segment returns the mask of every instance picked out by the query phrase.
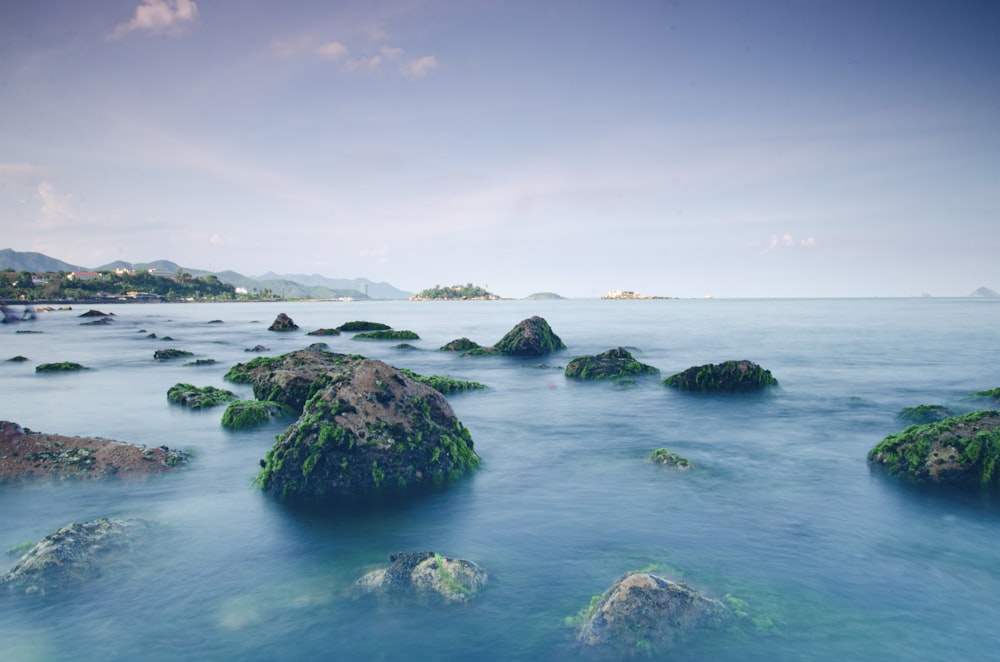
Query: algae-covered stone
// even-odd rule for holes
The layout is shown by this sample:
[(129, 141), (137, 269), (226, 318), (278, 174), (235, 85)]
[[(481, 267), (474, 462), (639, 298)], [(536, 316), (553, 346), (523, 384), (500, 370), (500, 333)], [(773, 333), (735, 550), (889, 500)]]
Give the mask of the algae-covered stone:
[(580, 613), (576, 640), (581, 647), (598, 650), (623, 658), (662, 654), (699, 630), (718, 628), (733, 620), (733, 615), (723, 602), (705, 596), (683, 584), (649, 572), (636, 571), (624, 574), (598, 599)]
[(318, 336), (323, 336), (340, 335), (341, 331), (335, 328), (320, 328), (309, 332), (305, 335)]
[(221, 419), (222, 426), (231, 429), (245, 429), (261, 425), (282, 414), (284, 410), (279, 403), (273, 402), (240, 401), (233, 402), (228, 406)]
[[(553, 331), (546, 320), (538, 316), (534, 316), (518, 323), (493, 346), (488, 353), (496, 353), (511, 356), (527, 356), (534, 357), (541, 356), (566, 348), (565, 344)], [(480, 352), (474, 349), (466, 354), (474, 355)]]
[(776, 386), (778, 382), (769, 371), (750, 361), (744, 360), (734, 360), (716, 364), (695, 366), (666, 378), (663, 384), (685, 391), (712, 392), (747, 392), (758, 391), (771, 386)]
[(441, 351), (466, 352), (480, 347), (479, 344), (465, 337), (463, 337), (451, 341), (438, 349)]
[(951, 408), (943, 405), (921, 405), (917, 406), (903, 408), (896, 416), (897, 420), (909, 424), (921, 425), (940, 421), (954, 416), (960, 413)]
[(184, 350), (174, 349), (161, 349), (154, 352), (154, 360), (161, 361), (190, 357), (195, 355), (192, 352)]
[(407, 330), (390, 330), (378, 330), (359, 333), (352, 337), (356, 340), (415, 340), (419, 339), (419, 335), (413, 331)]
[(383, 323), (359, 320), (342, 323), (337, 329), (343, 332), (362, 332), (388, 330), (392, 328), (388, 325)]
[(199, 409), (213, 407), (235, 399), (236, 395), (230, 391), (211, 386), (199, 387), (185, 383), (178, 383), (168, 389), (167, 397), (169, 401), (186, 406), (193, 409)]
[(691, 466), (688, 460), (675, 453), (665, 448), (658, 448), (650, 453), (649, 457), (651, 461), (662, 466), (684, 470), (688, 470)]
[(624, 348), (618, 347), (593, 356), (582, 356), (574, 357), (567, 365), (564, 375), (571, 378), (592, 380), (607, 379), (616, 379), (633, 376), (659, 374), (659, 370), (655, 367), (644, 364), (638, 361)]
[(289, 316), (284, 313), (280, 313), (272, 323), (268, 329), (269, 331), (287, 332), (296, 330), (299, 328)]
[(1000, 473), (996, 464), (1000, 458), (1000, 411), (983, 410), (923, 425), (914, 425), (899, 433), (887, 436), (868, 453), (868, 461), (874, 466), (885, 470), (888, 474), (918, 483), (967, 486), (983, 486), (993, 488), (1000, 486)]
[(47, 536), (30, 548), (0, 580), (0, 587), (5, 593), (42, 596), (77, 587), (102, 576), (107, 568), (113, 564), (130, 549), (139, 532), (150, 524), (144, 520), (131, 518), (102, 518), (93, 521), (69, 524)]
[(35, 367), (35, 372), (39, 373), (54, 372), (69, 372), (87, 370), (88, 368), (79, 363), (64, 361), (65, 362), (53, 363), (44, 363), (40, 364)]
[(461, 380), (439, 375), (421, 375), (405, 368), (398, 369), (406, 375), (411, 378), (427, 385), (444, 395), (472, 390), (482, 390), (488, 387), (481, 383), (473, 381)]
[(376, 495), (443, 483), (476, 469), (480, 464), (469, 432), (455, 416), (450, 406), (440, 393), (408, 377), (395, 368), (377, 360), (359, 359), (342, 365), (339, 374), (328, 377), (326, 386), (308, 399), (298, 420), (281, 435), (262, 463), (256, 482), (261, 488), (282, 500), (321, 502), (345, 499), (366, 499)]
[(413, 553), (401, 552), (390, 555), (390, 565), (386, 568), (375, 570), (367, 573), (356, 582), (356, 587), (365, 592), (386, 595), (411, 596), (420, 599), (429, 599), (446, 603), (464, 603), (477, 596), (488, 582), (488, 576), (478, 565), (471, 561), (447, 557), (435, 552), (421, 552)]

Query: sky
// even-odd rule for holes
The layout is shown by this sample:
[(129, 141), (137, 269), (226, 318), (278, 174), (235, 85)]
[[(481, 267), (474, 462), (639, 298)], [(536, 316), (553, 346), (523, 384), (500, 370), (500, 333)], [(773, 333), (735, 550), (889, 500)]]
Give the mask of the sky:
[(1000, 290), (1000, 8), (996, 0), (624, 0), (301, 0), (13, 0), (0, 7), (0, 248), (32, 251), (91, 268), (117, 260), (144, 262), (165, 259), (193, 269), (367, 278), (414, 292), (438, 285), (474, 283), (507, 298), (551, 291), (566, 297), (599, 297), (614, 289), (677, 297), (965, 296), (981, 285)]

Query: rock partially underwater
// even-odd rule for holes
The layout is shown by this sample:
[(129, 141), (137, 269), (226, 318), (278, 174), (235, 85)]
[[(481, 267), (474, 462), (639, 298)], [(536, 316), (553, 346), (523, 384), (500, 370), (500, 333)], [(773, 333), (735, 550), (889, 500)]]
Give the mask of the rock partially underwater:
[(771, 372), (750, 361), (744, 360), (734, 360), (716, 364), (710, 364), (692, 367), (666, 378), (663, 383), (668, 386), (685, 391), (710, 392), (750, 392), (757, 391), (779, 384)]
[(565, 372), (566, 377), (585, 380), (617, 379), (641, 375), (652, 375), (660, 372), (657, 368), (642, 363), (633, 358), (631, 353), (622, 347), (618, 347), (593, 356), (582, 356), (574, 357), (567, 365)]
[(478, 565), (471, 561), (447, 557), (435, 552), (408, 553), (402, 552), (390, 555), (390, 564), (387, 568), (371, 571), (358, 580), (355, 585), (361, 592), (449, 603), (464, 603), (477, 596), (488, 582), (488, 576)]
[[(490, 347), (474, 347), (464, 352), (463, 356), (473, 356), (497, 354), (520, 357), (540, 357), (559, 350), (566, 349), (566, 345), (553, 331), (546, 320), (538, 316), (534, 316), (520, 322), (503, 336), (497, 343)], [(442, 347), (449, 350), (451, 346), (462, 346), (464, 338)]]

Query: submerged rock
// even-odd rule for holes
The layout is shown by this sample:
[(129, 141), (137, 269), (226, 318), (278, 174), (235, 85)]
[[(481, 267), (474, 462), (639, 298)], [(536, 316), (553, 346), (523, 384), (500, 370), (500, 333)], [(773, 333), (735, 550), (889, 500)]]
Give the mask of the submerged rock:
[(919, 405), (919, 406), (903, 408), (896, 416), (897, 420), (909, 424), (921, 425), (940, 421), (954, 416), (960, 413), (951, 408), (943, 405)]
[(657, 368), (639, 362), (624, 348), (618, 347), (593, 356), (582, 356), (574, 357), (566, 366), (565, 375), (571, 378), (597, 380), (602, 379), (614, 379), (639, 375), (660, 374)]
[(465, 337), (464, 337), (451, 341), (438, 349), (441, 351), (466, 352), (475, 349), (480, 348), (479, 344)]
[(159, 349), (154, 352), (154, 360), (160, 361), (171, 360), (179, 358), (184, 358), (194, 356), (192, 352), (184, 350), (174, 349)]
[(256, 483), (264, 490), (288, 501), (321, 501), (370, 497), (376, 494), (441, 483), (460, 476), (478, 467), (481, 461), (474, 451), (471, 436), (454, 414), (443, 395), (382, 361), (315, 350), (301, 350), (273, 358), (262, 357), (233, 367), (226, 379), (252, 384), (256, 398), (277, 402), (302, 415), (282, 434), (261, 464)]
[(245, 401), (236, 401), (229, 405), (223, 415), (221, 421), (222, 426), (231, 429), (244, 429), (259, 426), (282, 414), (283, 410), (282, 406), (277, 402)]
[(297, 330), (299, 328), (289, 316), (284, 313), (280, 313), (268, 329), (271, 331), (285, 332)]
[(364, 592), (385, 595), (400, 595), (451, 603), (466, 602), (480, 593), (488, 581), (488, 576), (478, 565), (468, 560), (445, 557), (435, 552), (400, 553), (390, 555), (390, 564), (387, 568), (371, 571), (357, 581), (355, 586)]
[(688, 460), (665, 448), (658, 448), (650, 453), (649, 459), (656, 464), (666, 467), (682, 470), (689, 470), (691, 466)]
[(183, 405), (193, 409), (199, 409), (217, 406), (236, 398), (235, 394), (230, 391), (210, 386), (198, 387), (185, 383), (178, 383), (168, 389), (167, 398), (171, 402)]
[(35, 373), (58, 372), (68, 372), (85, 370), (90, 369), (81, 364), (73, 362), (64, 361), (59, 363), (45, 363), (37, 365), (35, 368)]
[(104, 569), (112, 564), (130, 548), (138, 534), (150, 524), (145, 520), (130, 518), (102, 518), (90, 522), (72, 523), (47, 536), (30, 548), (0, 580), (0, 587), (5, 593), (42, 596), (77, 587), (98, 578), (104, 573)]
[(994, 488), (1000, 487), (1000, 411), (984, 410), (950, 418), (938, 422), (911, 426), (899, 433), (887, 436), (868, 453), (868, 461), (872, 466), (883, 469), (890, 475), (921, 483), (971, 487), (980, 486)]
[(464, 352), (463, 356), (476, 356), (500, 354), (509, 356), (528, 357), (538, 357), (566, 348), (565, 344), (552, 330), (547, 321), (537, 315), (520, 322), (503, 336), (497, 343), (490, 347), (477, 346)]
[(695, 366), (666, 378), (663, 383), (668, 386), (687, 391), (712, 392), (748, 392), (761, 390), (770, 386), (776, 386), (778, 382), (769, 371), (750, 361), (744, 360), (737, 361), (733, 360), (717, 364)]
[(392, 328), (388, 325), (383, 323), (359, 320), (346, 322), (337, 327), (338, 330), (344, 332), (363, 332), (374, 331), (389, 330)]
[(413, 331), (407, 330), (390, 330), (378, 330), (358, 333), (352, 338), (356, 340), (415, 340), (419, 339), (419, 335)]
[(77, 316), (84, 318), (93, 317), (101, 317), (99, 318), (109, 317), (115, 315), (112, 313), (106, 313), (95, 309), (92, 309)]
[(320, 328), (309, 332), (305, 335), (317, 336), (321, 336), (340, 335), (341, 331), (335, 328)]
[(724, 603), (705, 596), (684, 585), (652, 573), (637, 571), (624, 574), (594, 603), (580, 614), (576, 640), (581, 647), (602, 650), (621, 657), (643, 656), (661, 654), (698, 630), (718, 628), (732, 620), (733, 615)]

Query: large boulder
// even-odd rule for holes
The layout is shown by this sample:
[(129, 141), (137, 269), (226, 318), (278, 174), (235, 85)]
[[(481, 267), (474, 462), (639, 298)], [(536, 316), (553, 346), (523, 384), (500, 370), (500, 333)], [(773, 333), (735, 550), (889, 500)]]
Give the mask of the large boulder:
[(89, 437), (74, 437), (30, 431), (13, 422), (0, 421), (0, 483), (50, 479), (71, 479), (88, 480), (116, 476), (120, 478), (140, 477), (169, 471), (187, 465), (189, 454), (165, 446), (154, 448)]
[(918, 483), (997, 488), (1000, 482), (1000, 411), (984, 410), (923, 425), (913, 425), (899, 433), (887, 436), (867, 454), (870, 465), (884, 470), (890, 475)]
[[(291, 406), (302, 391), (313, 391), (302, 408), (301, 417), (284, 432), (262, 462), (256, 483), (264, 490), (285, 501), (325, 502), (346, 499), (363, 499), (390, 492), (443, 483), (477, 468), (480, 463), (468, 431), (458, 420), (442, 394), (380, 361), (306, 350), (280, 359), (279, 366), (290, 360), (303, 360), (319, 367), (319, 373), (299, 373), (303, 381), (294, 388), (296, 397), (284, 400), (276, 388), (268, 399)], [(255, 394), (259, 383), (269, 383), (262, 375), (254, 383)], [(296, 381), (289, 376), (285, 383)]]
[(644, 364), (638, 361), (624, 348), (618, 347), (593, 356), (581, 356), (575, 357), (566, 365), (565, 376), (572, 378), (589, 380), (614, 379), (643, 375), (658, 374), (659, 370), (655, 367)]
[(634, 571), (622, 576), (594, 603), (581, 613), (581, 621), (577, 631), (577, 642), (581, 647), (613, 653), (616, 657), (647, 656), (653, 654), (662, 654), (696, 631), (709, 628), (719, 628), (734, 618), (726, 604), (705, 596), (681, 583), (648, 572)]
[[(552, 330), (547, 321), (538, 316), (534, 316), (518, 323), (491, 347), (484, 347), (476, 346), (464, 352), (463, 356), (470, 356), (493, 355), (497, 354), (522, 357), (538, 357), (566, 348), (565, 344)], [(447, 345), (441, 349), (450, 349)]]
[(721, 363), (695, 366), (664, 379), (664, 384), (685, 391), (714, 392), (745, 392), (758, 391), (770, 386), (776, 386), (778, 382), (769, 371), (750, 361), (744, 360), (732, 360)]
[(402, 552), (390, 555), (390, 565), (367, 573), (356, 582), (356, 586), (363, 592), (379, 595), (393, 595), (449, 603), (464, 603), (478, 595), (488, 581), (487, 575), (478, 565), (471, 561), (447, 557), (435, 552), (408, 553)]
[(334, 380), (342, 378), (347, 368), (363, 358), (359, 355), (347, 355), (330, 352), (320, 348), (313, 347), (288, 353), (274, 357), (259, 357), (245, 363), (238, 363), (226, 373), (225, 379), (232, 382), (252, 385), (255, 399), (280, 403), (296, 414), (301, 414), (307, 400)]
[(56, 592), (78, 587), (102, 575), (104, 570), (130, 549), (138, 534), (150, 524), (144, 520), (131, 518), (103, 518), (88, 522), (69, 524), (42, 539), (25, 553), (8, 572), (0, 577), (0, 590), (5, 593), (44, 596)]

